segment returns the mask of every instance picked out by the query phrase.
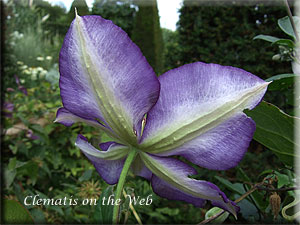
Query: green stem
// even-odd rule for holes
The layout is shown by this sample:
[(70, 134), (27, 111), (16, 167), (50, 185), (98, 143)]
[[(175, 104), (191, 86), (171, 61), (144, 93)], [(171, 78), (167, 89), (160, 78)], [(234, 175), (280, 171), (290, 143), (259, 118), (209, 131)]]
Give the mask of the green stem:
[[(132, 147), (131, 150), (128, 155), (125, 162), (119, 179), (116, 192), (115, 201), (121, 198), (121, 196), (123, 188), (126, 178), (127, 174), (132, 163), (135, 158), (137, 151), (136, 149)], [(119, 220), (119, 213), (120, 205), (115, 204), (113, 210), (113, 224), (118, 224)]]

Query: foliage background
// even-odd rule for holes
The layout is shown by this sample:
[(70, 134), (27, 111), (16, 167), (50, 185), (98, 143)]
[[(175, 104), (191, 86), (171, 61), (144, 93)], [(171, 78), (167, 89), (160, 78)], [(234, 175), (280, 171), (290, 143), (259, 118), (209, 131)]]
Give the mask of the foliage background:
[[(180, 10), (180, 18), (175, 31), (160, 28), (158, 20), (159, 16), (155, 4), (140, 6), (139, 2), (128, 0), (95, 0), (92, 9), (88, 9), (84, 0), (74, 0), (70, 12), (59, 6), (53, 6), (44, 1), (34, 0), (29, 5), (27, 1), (8, 0), (3, 6), (2, 40), (4, 44), (2, 75), (2, 103), (1, 132), (2, 136), (3, 198), (19, 202), (30, 213), (29, 222), (42, 223), (91, 223), (106, 222), (109, 208), (104, 208), (100, 205), (94, 206), (24, 206), (24, 197), (37, 194), (42, 198), (100, 198), (111, 192), (111, 188), (102, 180), (93, 167), (74, 144), (78, 133), (85, 134), (94, 145), (106, 141), (108, 137), (96, 130), (79, 123), (70, 127), (53, 123), (56, 111), (61, 105), (58, 83), (59, 76), (58, 67), (58, 55), (65, 34), (74, 15), (74, 6), (80, 15), (95, 14), (111, 20), (126, 31), (140, 47), (158, 75), (168, 70), (191, 62), (202, 61), (234, 66), (242, 68), (265, 79), (278, 74), (291, 73), (290, 58), (282, 57), (276, 61), (271, 57), (280, 51), (280, 46), (253, 39), (256, 35), (265, 34), (285, 38), (289, 37), (277, 27), (277, 20), (286, 15), (286, 10), (282, 4), (267, 6), (260, 2), (248, 5), (217, 5), (213, 4), (195, 5), (195, 1), (185, 0)], [(194, 178), (208, 180), (216, 184), (232, 199), (236, 199), (252, 187), (250, 186), (267, 178), (275, 188), (287, 188), (294, 185), (293, 166), (288, 166), (272, 150), (253, 140), (246, 155), (238, 167), (225, 171), (211, 171), (196, 167), (198, 175)], [(134, 206), (143, 223), (158, 224), (198, 223), (204, 219), (207, 211), (212, 207), (208, 204), (203, 210), (178, 201), (169, 201), (154, 194), (148, 181), (130, 174), (126, 186), (126, 192), (139, 196), (153, 195), (153, 203), (149, 206)], [(225, 223), (293, 223), (279, 214), (275, 219), (269, 199), (272, 193), (267, 191), (257, 191), (240, 203), (241, 211), (236, 222), (232, 216), (226, 218)], [(290, 115), (294, 115), (293, 82), (282, 89), (278, 89), (268, 92), (265, 99), (278, 106)], [(122, 207), (122, 221), (129, 223), (136, 223), (136, 219), (126, 201)], [(293, 200), (295, 193), (291, 191), (279, 193), (281, 199), (280, 210)], [(12, 222), (25, 222), (16, 220)]]

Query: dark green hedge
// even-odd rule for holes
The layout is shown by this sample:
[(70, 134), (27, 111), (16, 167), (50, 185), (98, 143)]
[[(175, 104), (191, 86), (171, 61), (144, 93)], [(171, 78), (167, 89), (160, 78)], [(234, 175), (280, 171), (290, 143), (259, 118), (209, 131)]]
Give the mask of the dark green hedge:
[(137, 1), (138, 7), (139, 9), (136, 15), (135, 20), (132, 38), (134, 42), (138, 45), (150, 64), (158, 75), (162, 72), (163, 68), (163, 45), (162, 32), (160, 27), (159, 18), (156, 0), (150, 0), (146, 3), (141, 1)]
[(277, 62), (272, 60), (272, 57), (278, 50), (276, 46), (270, 46), (270, 43), (259, 40), (252, 40), (257, 35), (262, 34), (266, 34), (279, 37), (285, 36), (277, 26), (277, 20), (282, 17), (286, 16), (286, 10), (283, 4), (271, 5), (256, 4), (242, 5), (236, 5), (232, 4), (228, 1), (226, 5), (213, 3), (199, 4), (197, 1), (185, 0), (180, 12), (180, 19), (178, 23), (178, 41), (179, 51), (176, 51), (176, 58), (171, 48), (167, 54), (167, 58), (165, 67), (177, 66), (197, 61), (201, 61), (209, 63), (216, 63), (224, 65), (228, 65), (242, 68), (259, 76), (265, 78), (277, 74), (290, 72), (290, 62)]

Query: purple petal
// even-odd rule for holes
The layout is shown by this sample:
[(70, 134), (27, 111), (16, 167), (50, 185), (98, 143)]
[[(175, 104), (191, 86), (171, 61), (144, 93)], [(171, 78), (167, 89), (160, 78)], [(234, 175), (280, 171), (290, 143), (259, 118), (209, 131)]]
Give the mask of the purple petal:
[(111, 145), (107, 151), (100, 151), (93, 146), (87, 142), (86, 138), (81, 135), (78, 135), (75, 145), (80, 148), (84, 154), (92, 163), (102, 178), (109, 184), (115, 184), (118, 182), (125, 160), (126, 156), (128, 152), (128, 147), (121, 145), (115, 143)]
[(99, 146), (101, 150), (106, 151), (107, 151), (112, 144), (115, 144), (115, 142), (110, 141), (108, 142), (100, 143)]
[(209, 169), (224, 170), (234, 167), (240, 162), (248, 148), (253, 136), (255, 129), (255, 124), (253, 120), (242, 113), (241, 113), (223, 123), (190, 141), (179, 147), (170, 151), (157, 154), (163, 156), (179, 155), (184, 157), (195, 164)]
[[(235, 215), (240, 210), (233, 202), (229, 200), (223, 192), (215, 185), (211, 183), (206, 181), (193, 179), (187, 176), (196, 174), (195, 169), (188, 165), (177, 159), (172, 158), (168, 157), (167, 158), (163, 157), (152, 156), (146, 153), (140, 153), (141, 158), (145, 164), (157, 178), (153, 178), (153, 190), (162, 196), (170, 199), (183, 200), (187, 202), (198, 206), (202, 206), (204, 200), (210, 200), (213, 204), (218, 206)], [(165, 193), (162, 193), (162, 187), (166, 187), (171, 186), (171, 190), (166, 190)], [(160, 181), (160, 179), (164, 181)]]
[[(253, 75), (241, 69), (213, 64), (207, 64), (198, 62), (186, 65), (170, 71), (159, 77), (161, 88), (159, 100), (147, 115), (147, 123), (144, 130), (140, 148), (149, 153), (172, 155), (169, 151), (174, 151), (174, 155), (178, 149), (182, 153), (181, 149), (186, 149), (183, 151), (191, 151), (191, 153), (184, 153), (186, 157), (195, 159), (201, 165), (211, 168), (223, 169), (234, 166), (244, 153), (251, 139), (254, 128), (253, 122), (243, 114), (243, 110), (247, 108), (251, 109), (257, 105), (261, 100), (267, 88), (268, 83)], [(229, 156), (228, 161), (232, 160), (232, 163), (222, 163), (224, 153)], [(224, 148), (219, 147), (214, 150), (210, 149), (220, 144), (224, 147), (226, 142), (229, 145)], [(205, 157), (209, 156), (207, 161), (204, 159), (199, 159), (199, 154)], [(210, 167), (209, 163), (220, 163), (220, 167), (213, 165)], [(235, 144), (235, 140), (242, 140), (242, 143)], [(198, 142), (201, 144), (205, 143), (205, 146), (199, 146)], [(218, 139), (224, 141), (225, 143), (221, 143)], [(227, 154), (227, 150), (232, 151)], [(235, 119), (238, 124), (235, 124)]]
[(30, 130), (27, 130), (26, 137), (32, 139), (32, 140), (36, 140), (39, 139), (39, 136), (35, 135), (32, 130), (28, 129)]
[(9, 92), (13, 92), (16, 91), (12, 88), (7, 88), (6, 91)]
[(23, 87), (25, 86), (19, 85), (18, 88), (22, 93), (23, 91), (23, 95), (24, 94), (27, 96), (28, 95), (27, 88)]
[(15, 73), (14, 77), (17, 85), (20, 85), (20, 79), (19, 78)]
[(196, 207), (204, 207), (204, 206), (206, 202), (204, 199), (198, 198), (188, 194), (186, 194), (178, 189), (173, 187), (163, 180), (154, 175), (153, 176), (151, 180), (151, 184), (154, 192), (158, 195), (164, 198), (166, 198), (170, 200), (174, 200), (185, 201), (185, 202), (193, 204)]
[(62, 124), (66, 126), (70, 126), (77, 122), (84, 122), (91, 125), (98, 127), (102, 125), (101, 124), (94, 120), (89, 120), (87, 119), (85, 120), (80, 117), (77, 116), (68, 111), (66, 108), (62, 107), (57, 110), (56, 118), (54, 122), (57, 122)]
[(13, 113), (12, 115), (12, 113), (14, 109), (14, 104), (10, 102), (4, 102), (3, 106), (2, 111), (5, 117), (10, 118), (12, 118)]
[(60, 54), (60, 81), (61, 95), (64, 107), (75, 115), (85, 119), (92, 120), (99, 119), (114, 130), (119, 136), (136, 144), (136, 137), (140, 132), (140, 125), (143, 117), (156, 102), (159, 94), (159, 83), (152, 69), (139, 49), (129, 38), (125, 32), (111, 22), (98, 16), (86, 16), (82, 17), (76, 16), (76, 18), (72, 23), (64, 41)]
[(9, 112), (13, 112), (14, 108), (14, 104), (10, 102), (4, 102), (3, 107), (4, 111)]

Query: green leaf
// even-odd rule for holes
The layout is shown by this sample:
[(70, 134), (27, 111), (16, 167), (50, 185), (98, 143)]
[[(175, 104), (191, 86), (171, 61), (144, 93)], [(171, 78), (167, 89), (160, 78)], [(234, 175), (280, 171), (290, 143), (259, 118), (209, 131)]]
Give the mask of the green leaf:
[(79, 182), (85, 181), (90, 179), (92, 175), (93, 170), (86, 170), (80, 178), (79, 177)]
[(290, 184), (290, 181), (288, 176), (284, 174), (278, 173), (280, 172), (275, 171), (275, 173), (277, 177), (278, 181), (277, 186), (277, 188), (280, 188), (286, 185)]
[(108, 186), (102, 193), (100, 198), (98, 201), (95, 212), (93, 216), (94, 219), (96, 223), (103, 224), (112, 224), (113, 208), (115, 206), (111, 205), (107, 205), (102, 202), (104, 199), (104, 197), (106, 201), (109, 197), (110, 196), (114, 194), (113, 190), (113, 186)]
[(23, 123), (28, 127), (30, 124), (30, 122), (25, 118), (24, 117), (22, 114), (18, 113), (17, 116), (22, 122)]
[(284, 90), (293, 85), (296, 77), (299, 77), (299, 75), (293, 74), (281, 74), (270, 77), (264, 81), (270, 82), (271, 81), (273, 82), (269, 84), (268, 89), (270, 91), (280, 90)]
[(253, 40), (254, 40), (258, 39), (267, 41), (272, 43), (277, 41), (280, 40), (279, 38), (268, 35), (258, 35), (254, 37)]
[(35, 209), (30, 210), (30, 214), (31, 214), (33, 218), (35, 223), (40, 224), (45, 224), (46, 222), (46, 220), (44, 214), (42, 210), (38, 208), (33, 208)]
[(286, 114), (275, 106), (269, 103), (262, 101), (256, 108), (250, 111), (245, 109), (245, 113), (249, 116), (255, 121), (256, 125), (256, 130), (254, 134), (254, 139), (274, 152), (279, 158), (284, 163), (289, 166), (293, 166), (295, 154), (294, 149), (296, 146), (294, 139), (294, 131), (300, 128), (296, 128), (295, 124), (295, 120), (299, 120), (299, 118), (293, 117)]
[(282, 45), (292, 49), (296, 46), (295, 45), (293, 41), (289, 39), (280, 39), (272, 43), (272, 45)]
[(13, 182), (16, 175), (16, 170), (12, 170), (6, 169), (4, 171), (4, 183), (6, 188), (8, 189), (11, 185)]
[(31, 179), (33, 186), (36, 183), (39, 171), (39, 166), (36, 162), (32, 161), (28, 161), (30, 162), (26, 163), (22, 166), (17, 169), (18, 176), (19, 175), (23, 175), (27, 176)]
[[(206, 212), (205, 217), (205, 219), (208, 219), (214, 216), (219, 213), (219, 212), (223, 210), (217, 207), (214, 207), (212, 208)], [(224, 212), (222, 215), (212, 221), (213, 223), (217, 224), (222, 223), (228, 218), (229, 214), (228, 212)]]
[(163, 207), (165, 208), (160, 208), (156, 209), (157, 212), (171, 216), (174, 216), (179, 214), (179, 210), (178, 208), (172, 209), (173, 208)]
[[(296, 39), (294, 31), (291, 24), (290, 20), (288, 16), (284, 17), (278, 20), (278, 24), (281, 29), (287, 34), (295, 39)], [(299, 27), (300, 23), (300, 18), (296, 16), (293, 16), (293, 19), (296, 27)], [(299, 33), (299, 29), (297, 32)]]
[(266, 169), (268, 170), (265, 170), (258, 175), (258, 177), (262, 177), (261, 176), (266, 174), (270, 174), (274, 173), (274, 170), (270, 169)]
[[(253, 203), (247, 199), (244, 199), (237, 204), (240, 208), (240, 212), (243, 218), (247, 219), (249, 222), (249, 218), (250, 220), (252, 216), (253, 217), (257, 220), (254, 221), (258, 221), (259, 217), (259, 213), (257, 209)], [(236, 194), (234, 196), (235, 199), (242, 197)], [(268, 201), (267, 204), (268, 206)]]
[(240, 183), (236, 183), (234, 184), (227, 180), (221, 177), (217, 176), (215, 176), (215, 178), (229, 189), (232, 191), (233, 191), (241, 195), (242, 195), (246, 192), (245, 191), (242, 184)]
[(14, 200), (12, 200), (4, 199), (3, 204), (3, 219), (4, 223), (9, 224), (23, 224), (34, 223), (33, 219), (32, 218), (27, 209), (18, 202)]
[(154, 212), (149, 212), (148, 215), (150, 218), (155, 218), (159, 221), (163, 221), (165, 224), (168, 220), (169, 219), (165, 216), (161, 214), (156, 211)]
[(15, 169), (17, 161), (16, 157), (12, 157), (14, 158), (11, 158), (7, 167), (10, 171), (11, 170)]

